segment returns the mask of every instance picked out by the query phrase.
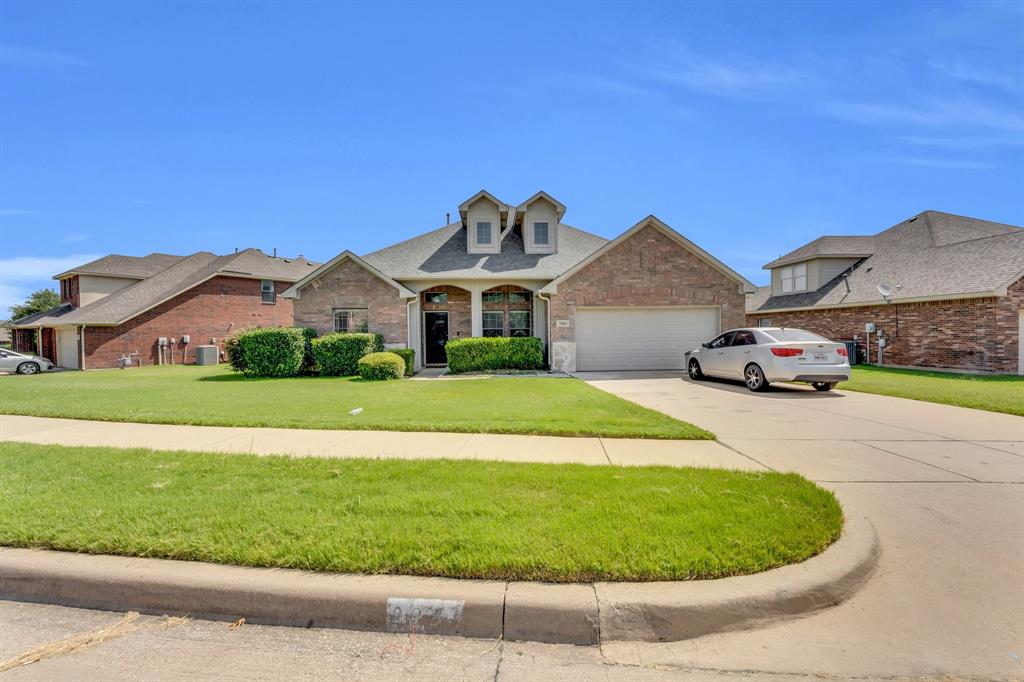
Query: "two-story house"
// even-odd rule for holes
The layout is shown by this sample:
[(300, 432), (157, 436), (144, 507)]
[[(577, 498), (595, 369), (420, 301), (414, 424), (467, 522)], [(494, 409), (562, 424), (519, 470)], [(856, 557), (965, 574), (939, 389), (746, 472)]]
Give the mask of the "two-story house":
[(12, 321), (15, 350), (39, 353), (61, 367), (72, 369), (116, 368), (122, 356), (131, 356), (145, 364), (162, 362), (185, 363), (195, 362), (195, 348), (200, 345), (223, 345), (224, 338), (241, 329), (257, 326), (291, 325), (293, 318), (292, 302), (279, 294), (318, 266), (300, 257), (296, 259), (272, 257), (252, 248), (224, 256), (202, 251), (188, 256), (155, 253), (142, 257), (109, 255), (54, 276), (60, 285), (61, 304), (56, 308)]
[(451, 339), (486, 336), (534, 336), (542, 339), (552, 367), (557, 370), (683, 369), (684, 352), (715, 336), (722, 329), (743, 324), (744, 293), (755, 289), (746, 279), (651, 215), (610, 241), (562, 222), (567, 207), (546, 192), (539, 192), (520, 203), (508, 203), (482, 190), (459, 205), (457, 221), (361, 257), (347, 250), (301, 279), (282, 295), (294, 299), (295, 324), (321, 331), (366, 331), (382, 333), (388, 346), (415, 348), (417, 366), (445, 366), (445, 343)]
[(803, 328), (830, 338), (848, 340), (856, 337), (872, 363), (879, 359), (879, 337), (883, 338), (881, 358), (886, 365), (1024, 374), (1024, 228), (934, 211), (926, 211), (873, 236), (823, 236), (763, 266), (771, 272), (771, 283), (747, 298), (747, 324), (753, 326), (787, 326)]

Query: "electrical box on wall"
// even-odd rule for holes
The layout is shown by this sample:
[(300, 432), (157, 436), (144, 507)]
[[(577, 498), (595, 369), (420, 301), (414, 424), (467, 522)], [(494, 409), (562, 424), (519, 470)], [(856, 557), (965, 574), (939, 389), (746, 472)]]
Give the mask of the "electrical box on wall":
[(875, 323), (871, 322), (865, 323), (864, 329), (866, 333), (874, 333), (876, 328)]
[(190, 336), (188, 335), (182, 335), (181, 340), (182, 344), (186, 344), (190, 343)]
[(158, 340), (158, 345), (161, 346), (166, 346), (168, 345), (168, 341), (167, 337), (159, 337)]

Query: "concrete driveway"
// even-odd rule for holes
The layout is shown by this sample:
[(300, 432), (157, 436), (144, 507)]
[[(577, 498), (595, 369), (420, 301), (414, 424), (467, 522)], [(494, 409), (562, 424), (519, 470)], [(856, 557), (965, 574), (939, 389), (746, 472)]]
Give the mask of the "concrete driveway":
[(755, 395), (740, 384), (721, 381), (691, 382), (681, 374), (595, 373), (578, 375), (598, 388), (714, 431), (726, 445), (778, 471), (796, 471), (834, 490), (846, 508), (867, 514), (878, 528), (882, 546), (881, 570), (853, 600), (817, 615), (764, 629), (664, 644), (604, 644), (604, 655), (620, 662), (720, 670), (850, 676), (941, 675), (1005, 678), (1024, 676), (1024, 469), (1024, 418), (909, 400), (849, 392), (818, 393), (809, 388), (783, 386)]

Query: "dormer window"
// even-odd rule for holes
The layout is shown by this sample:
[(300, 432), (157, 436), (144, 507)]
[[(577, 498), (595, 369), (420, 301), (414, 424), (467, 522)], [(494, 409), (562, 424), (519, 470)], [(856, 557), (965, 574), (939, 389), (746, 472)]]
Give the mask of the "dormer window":
[(492, 243), (492, 226), (490, 222), (476, 222), (476, 243), (482, 245), (488, 245)]
[(533, 233), (534, 243), (538, 245), (546, 245), (550, 244), (549, 222), (533, 222)]
[(794, 265), (782, 268), (780, 272), (781, 293), (791, 293), (807, 290), (807, 263), (799, 263)]

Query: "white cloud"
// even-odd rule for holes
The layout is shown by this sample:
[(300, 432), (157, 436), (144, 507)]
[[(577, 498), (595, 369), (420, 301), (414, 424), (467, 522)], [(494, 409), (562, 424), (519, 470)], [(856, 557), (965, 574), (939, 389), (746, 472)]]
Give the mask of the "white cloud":
[(916, 105), (856, 102), (836, 102), (826, 106), (826, 110), (836, 118), (862, 124), (905, 124), (936, 128), (947, 127), (987, 129), (1020, 133), (1024, 128), (1024, 117), (1021, 113), (993, 106), (979, 101), (967, 99), (934, 99), (923, 99)]
[(757, 95), (793, 84), (806, 78), (804, 73), (790, 66), (760, 62), (748, 58), (736, 59), (707, 59), (694, 57), (686, 47), (680, 45), (671, 50), (671, 55), (653, 73), (654, 77), (666, 83), (683, 86), (712, 94), (731, 97)]
[(902, 141), (914, 145), (967, 150), (1007, 148), (1024, 145), (1024, 135), (986, 135), (976, 136), (966, 135), (964, 136), (905, 136), (898, 138)]
[(69, 67), (84, 66), (87, 62), (79, 57), (58, 51), (36, 49), (0, 43), (0, 65), (4, 65), (20, 67)]
[(939, 61), (930, 61), (929, 66), (952, 79), (968, 83), (995, 88), (1013, 94), (1020, 94), (1024, 88), (1024, 84), (1009, 72), (1003, 73), (966, 65), (962, 63), (954, 63)]
[(52, 276), (96, 259), (100, 256), (89, 254), (74, 254), (61, 257), (17, 257), (0, 259), (0, 319), (7, 318), (8, 308), (12, 305), (23, 303), (31, 292), (45, 288), (56, 288)]
[(886, 162), (904, 165), (939, 168), (957, 169), (964, 170), (985, 170), (994, 168), (993, 164), (986, 162), (970, 160), (950, 159), (922, 157), (890, 157), (881, 160)]

